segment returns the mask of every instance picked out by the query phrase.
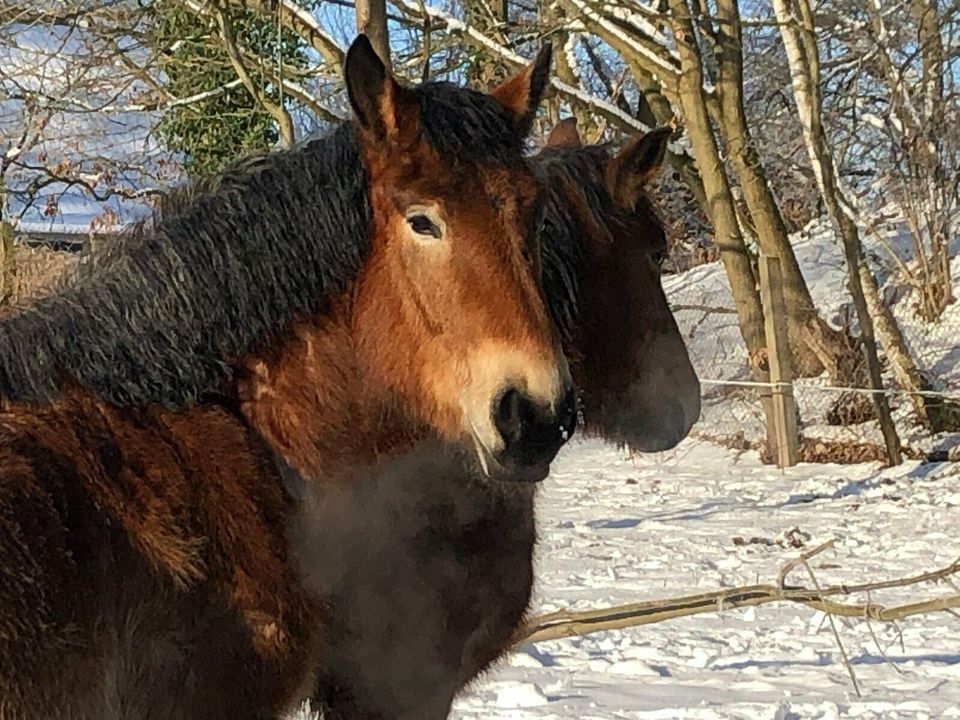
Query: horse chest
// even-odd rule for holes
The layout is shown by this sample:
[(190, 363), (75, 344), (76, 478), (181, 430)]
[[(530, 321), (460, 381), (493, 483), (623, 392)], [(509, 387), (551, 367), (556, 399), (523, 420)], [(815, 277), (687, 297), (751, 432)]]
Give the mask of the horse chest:
[(328, 717), (444, 718), (457, 691), (504, 651), (527, 606), (532, 583), (532, 554), (535, 538), (532, 487), (508, 486), (472, 480), (459, 461), (430, 453), (378, 469), (345, 485), (318, 490), (308, 500), (291, 544), (307, 585), (331, 606), (330, 623), (325, 629), (317, 695)]

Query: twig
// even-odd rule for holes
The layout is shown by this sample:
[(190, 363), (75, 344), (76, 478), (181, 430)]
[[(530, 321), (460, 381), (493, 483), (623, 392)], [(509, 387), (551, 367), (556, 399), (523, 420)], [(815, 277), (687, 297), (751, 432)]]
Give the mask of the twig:
[(812, 558), (835, 545), (836, 539), (831, 539), (802, 554), (785, 564), (778, 575), (778, 586), (782, 589), (786, 587), (785, 584), (786, 578), (792, 570), (802, 563), (806, 564), (808, 560)]
[[(828, 617), (833, 634), (840, 651), (842, 658), (852, 682), (853, 686), (858, 698), (862, 696), (856, 676), (837, 629), (832, 613), (828, 607), (825, 611)], [(821, 592), (821, 587), (805, 555), (800, 555), (800, 561), (807, 571), (818, 593)], [(826, 546), (833, 545), (833, 540), (814, 550), (811, 554), (814, 554)], [(864, 608), (865, 617), (869, 617), (868, 609), (869, 607), (869, 602)]]
[(282, 94), (280, 104), (274, 103), (254, 80), (249, 73), (243, 61), (237, 43), (236, 34), (231, 19), (223, 9), (217, 7), (215, 11), (225, 51), (235, 71), (252, 98), (256, 102), (269, 114), (275, 119), (279, 126), (280, 135), (285, 146), (290, 147), (294, 144), (295, 134), (292, 119), (288, 111), (282, 106)]
[[(885, 648), (881, 646), (881, 644), (868, 615), (864, 615), (866, 623), (871, 636), (881, 656), (887, 664), (900, 674), (904, 674), (903, 670), (889, 659)], [(871, 604), (871, 599), (869, 591), (867, 594), (867, 599), (868, 605)]]
[(424, 83), (428, 82), (430, 78), (430, 59), (432, 51), (431, 44), (432, 26), (430, 13), (427, 13), (423, 0), (418, 0), (420, 7), (422, 18), (423, 44), (422, 48), (423, 58), (423, 64), (421, 76), (421, 82)]

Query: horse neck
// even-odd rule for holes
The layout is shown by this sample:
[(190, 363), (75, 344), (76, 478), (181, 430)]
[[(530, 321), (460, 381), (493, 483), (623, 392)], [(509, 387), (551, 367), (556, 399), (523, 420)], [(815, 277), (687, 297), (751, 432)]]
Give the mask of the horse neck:
[(251, 424), (282, 459), (303, 478), (320, 479), (336, 475), (338, 469), (413, 442), (419, 434), (397, 409), (399, 405), (385, 388), (365, 371), (358, 355), (354, 329), (352, 301), (344, 296), (323, 318), (298, 323), (277, 349), (250, 358), (245, 362), (238, 389), (242, 412)]

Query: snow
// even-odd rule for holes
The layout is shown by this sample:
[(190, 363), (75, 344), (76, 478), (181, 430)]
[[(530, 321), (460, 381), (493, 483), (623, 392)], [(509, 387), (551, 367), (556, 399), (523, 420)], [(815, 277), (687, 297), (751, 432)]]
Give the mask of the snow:
[(623, 31), (586, 3), (579, 0), (571, 0), (571, 4), (583, 17), (587, 18), (617, 43), (644, 58), (652, 67), (656, 67), (658, 72), (663, 78), (673, 80), (678, 76), (678, 69), (675, 64), (662, 56), (660, 52), (654, 51), (639, 42), (630, 34)]
[[(537, 505), (540, 533), (534, 613), (593, 608), (775, 581), (782, 567), (801, 552), (835, 538), (835, 547), (810, 561), (820, 584), (856, 583), (903, 577), (949, 565), (960, 556), (960, 464), (910, 462), (891, 470), (874, 465), (801, 465), (784, 471), (762, 464), (755, 452), (742, 452), (690, 438), (669, 453), (631, 457), (596, 440), (580, 440), (563, 449)], [(809, 608), (782, 603), (694, 616), (635, 628), (524, 646), (457, 700), (454, 720), (564, 718), (799, 720), (809, 718), (907, 719), (960, 717), (960, 616), (943, 613), (907, 618), (897, 626), (857, 619), (834, 619), (864, 697), (855, 694), (826, 616)], [(745, 379), (745, 357), (722, 265), (713, 263), (664, 279), (681, 328), (700, 376), (717, 381)], [(870, 263), (896, 299), (895, 312), (922, 366), (934, 371), (946, 389), (960, 391), (960, 303), (953, 304), (935, 326), (915, 318), (910, 295), (893, 283), (887, 247), (908, 258), (910, 239), (899, 222), (888, 222), (864, 240)], [(852, 317), (841, 248), (829, 223), (821, 220), (792, 239), (814, 300), (829, 322), (838, 326)], [(759, 438), (764, 430), (756, 394), (705, 385), (704, 413), (694, 432), (718, 435), (740, 430)], [(795, 390), (808, 434), (880, 440), (872, 426), (824, 428), (818, 415), (833, 396), (817, 390), (823, 379), (800, 380)], [(851, 597), (844, 600), (894, 605), (950, 594), (951, 587), (926, 585)], [(511, 687), (541, 689), (547, 701), (534, 707), (506, 707), (499, 701)], [(908, 426), (905, 403), (894, 397), (901, 426)], [(791, 583), (811, 585), (802, 569), (790, 576)], [(960, 258), (954, 258), (954, 277), (960, 276)]]
[[(764, 436), (764, 421), (756, 389), (726, 384), (750, 381), (745, 348), (738, 329), (733, 300), (722, 264), (716, 261), (664, 279), (664, 287), (685, 338), (695, 367), (704, 383), (702, 419), (694, 431), (712, 437), (729, 436), (737, 432), (754, 441)], [(874, 233), (862, 233), (866, 255), (887, 297), (893, 301), (894, 313), (921, 368), (929, 372), (948, 396), (960, 402), (960, 301), (949, 306), (936, 324), (922, 321), (913, 310), (914, 299), (907, 286), (896, 277), (891, 251), (905, 262), (913, 257), (912, 240), (896, 213), (889, 210), (878, 214), (889, 219), (878, 223)], [(815, 221), (790, 239), (814, 302), (824, 319), (835, 327), (859, 327), (848, 289), (843, 251), (828, 219)], [(878, 428), (871, 424), (842, 427), (827, 426), (823, 418), (837, 396), (825, 377), (796, 380), (794, 388), (805, 436), (883, 444)], [(930, 437), (916, 431), (912, 424), (908, 400), (896, 394), (890, 400), (904, 439), (915, 447), (925, 449), (946, 449), (960, 443), (960, 438)], [(953, 278), (960, 278), (960, 253), (952, 261)], [(891, 374), (884, 375), (889, 388), (897, 389)]]
[[(780, 568), (802, 550), (775, 540), (795, 537), (808, 549), (836, 537), (836, 549), (811, 561), (821, 583), (857, 582), (909, 575), (948, 564), (960, 557), (960, 540), (949, 531), (960, 523), (960, 466), (908, 464), (893, 471), (870, 466), (803, 465), (783, 472), (761, 464), (754, 453), (742, 454), (689, 439), (669, 453), (633, 459), (597, 441), (578, 441), (563, 452), (545, 486), (538, 508), (541, 538), (537, 562), (536, 613), (563, 608), (583, 609), (776, 580)], [(836, 620), (863, 692), (857, 699), (824, 615), (807, 608), (782, 604), (700, 615), (642, 627), (522, 647), (456, 702), (455, 720), (559, 718), (908, 718), (960, 716), (960, 620), (947, 614), (921, 616), (902, 621), (903, 650), (892, 627), (873, 621), (872, 628), (885, 650), (877, 650), (866, 620)], [(923, 586), (873, 594), (871, 601), (891, 605), (947, 593), (949, 588)], [(764, 538), (775, 543), (735, 544), (734, 538)], [(800, 572), (790, 578), (798, 584), (807, 579)]]

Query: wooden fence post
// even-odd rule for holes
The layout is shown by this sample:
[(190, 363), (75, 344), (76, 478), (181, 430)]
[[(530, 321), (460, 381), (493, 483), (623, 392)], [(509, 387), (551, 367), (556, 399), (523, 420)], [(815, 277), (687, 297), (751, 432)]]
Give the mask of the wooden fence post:
[(799, 459), (799, 433), (797, 421), (797, 409), (792, 386), (793, 377), (787, 336), (781, 272), (778, 258), (761, 254), (759, 259), (760, 291), (765, 321), (765, 336), (768, 355), (769, 375), (772, 386), (773, 427), (768, 429), (768, 437), (775, 445), (770, 449), (780, 468), (796, 465)]

